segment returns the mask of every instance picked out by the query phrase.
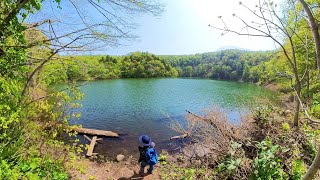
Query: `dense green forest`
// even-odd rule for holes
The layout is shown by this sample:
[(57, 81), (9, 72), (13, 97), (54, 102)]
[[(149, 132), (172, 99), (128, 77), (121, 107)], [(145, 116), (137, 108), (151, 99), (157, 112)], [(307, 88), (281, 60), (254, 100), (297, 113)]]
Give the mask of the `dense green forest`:
[[(161, 156), (161, 178), (166, 179), (299, 179), (311, 180), (319, 177), (320, 159), (320, 119), (320, 29), (318, 25), (320, 21), (319, 0), (308, 0), (290, 1), (279, 6), (271, 1), (260, 3), (253, 8), (248, 7), (239, 1), (239, 6), (256, 18), (252, 23), (234, 13), (234, 18), (245, 26), (230, 30), (229, 21), (224, 21), (223, 17), (218, 17), (223, 23), (220, 27), (208, 26), (225, 35), (232, 33), (239, 35), (264, 37), (272, 40), (279, 47), (273, 51), (262, 52), (254, 52), (239, 50), (228, 50), (190, 55), (169, 56), (138, 52), (123, 56), (110, 56), (106, 55), (94, 56), (77, 56), (73, 54), (85, 54), (91, 49), (121, 45), (122, 40), (134, 37), (130, 32), (137, 26), (130, 21), (130, 17), (143, 14), (161, 15), (162, 5), (153, 1), (140, 0), (132, 1), (84, 1), (78, 4), (71, 1), (52, 0), (47, 2), (38, 0), (1, 0), (0, 5), (0, 179), (71, 179), (75, 169), (85, 173), (81, 166), (81, 153), (85, 148), (76, 137), (75, 127), (70, 125), (70, 118), (81, 116), (72, 109), (82, 107), (77, 102), (84, 96), (79, 90), (77, 81), (120, 78), (191, 77), (196, 77), (251, 82), (266, 86), (273, 85), (282, 95), (280, 105), (262, 101), (253, 107), (249, 118), (238, 126), (231, 125), (220, 113), (203, 117), (195, 115), (191, 118), (188, 129), (177, 131), (187, 138), (191, 138), (193, 142), (205, 142), (206, 148), (210, 148), (211, 155), (187, 160), (179, 154), (178, 160), (188, 164), (184, 166), (175, 162), (166, 163), (165, 156)], [(59, 14), (66, 11), (69, 15), (74, 14), (78, 16), (78, 23), (62, 22), (65, 17), (56, 18)], [(38, 13), (45, 8), (57, 10), (49, 19), (41, 19)], [(50, 86), (60, 82), (67, 84), (66, 89), (49, 91)], [(100, 16), (100, 21), (90, 17), (92, 13)], [(110, 12), (102, 7), (110, 7), (115, 10)], [(93, 8), (89, 11), (83, 12), (84, 7)], [(242, 29), (248, 29), (245, 34)]]
[(214, 79), (243, 81), (258, 82), (259, 78), (258, 72), (254, 67), (268, 61), (273, 58), (275, 52), (254, 52), (239, 50), (233, 49), (235, 50), (225, 50), (217, 52), (196, 54), (195, 55), (175, 56), (160, 56), (165, 62), (169, 62), (172, 66), (176, 68), (179, 73), (179, 76), (184, 77), (197, 77), (210, 78)]
[(135, 52), (130, 55), (126, 56), (108, 56), (110, 55), (102, 56), (76, 56), (72, 58), (68, 57), (64, 57), (65, 59), (58, 60), (57, 59), (58, 63), (54, 63), (49, 65), (43, 69), (43, 74), (53, 74), (44, 80), (46, 84), (51, 84), (57, 82), (77, 81), (82, 80), (108, 79), (123, 78), (143, 78), (166, 77), (177, 77), (178, 75), (177, 71), (170, 64), (163, 61), (158, 57), (152, 54), (148, 53)]
[[(170, 56), (158, 55), (142, 52), (134, 52), (126, 56), (111, 56), (107, 55), (91, 56), (74, 56), (71, 61), (67, 56), (64, 64), (65, 70), (55, 74), (58, 76), (54, 79), (63, 81), (74, 80), (112, 79), (115, 78), (143, 78), (166, 77), (196, 77), (251, 82), (257, 82), (261, 79), (269, 79), (269, 77), (262, 75), (267, 71), (265, 65), (260, 67), (257, 66), (265, 62), (270, 61), (274, 56), (274, 52), (254, 52), (238, 50), (234, 49), (235, 50), (227, 50), (216, 52), (191, 55)], [(63, 69), (63, 65), (48, 65), (44, 70), (51, 74), (50, 70), (57, 69)], [(52, 82), (46, 82), (49, 84)]]

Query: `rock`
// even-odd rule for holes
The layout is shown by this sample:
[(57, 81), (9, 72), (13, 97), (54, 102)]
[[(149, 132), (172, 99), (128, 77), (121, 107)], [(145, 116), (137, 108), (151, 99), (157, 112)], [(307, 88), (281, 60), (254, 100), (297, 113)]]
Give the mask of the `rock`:
[(120, 154), (119, 153), (116, 157), (116, 160), (119, 162), (123, 161), (125, 157), (124, 155)]

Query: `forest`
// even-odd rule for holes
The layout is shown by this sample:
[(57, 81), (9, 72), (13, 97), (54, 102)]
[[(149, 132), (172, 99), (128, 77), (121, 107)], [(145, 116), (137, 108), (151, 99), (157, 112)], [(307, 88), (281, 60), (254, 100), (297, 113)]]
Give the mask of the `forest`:
[[(63, 57), (71, 60), (65, 60), (65, 71), (57, 73), (55, 79), (65, 82), (69, 80), (83, 80), (129, 78), (181, 77), (187, 77), (208, 78), (222, 80), (228, 80), (250, 82), (256, 83), (263, 80), (273, 78), (264, 76), (264, 75), (268, 68), (265, 63), (275, 57), (275, 52), (260, 52), (246, 51), (234, 49), (235, 50), (225, 50), (217, 52), (205, 53), (190, 55), (171, 56), (159, 55), (155, 55), (151, 53), (143, 52), (134, 52), (126, 56), (112, 56), (108, 55), (90, 56), (83, 56), (65, 57)], [(44, 68), (45, 73), (51, 73), (50, 70), (57, 69), (63, 69), (61, 65), (50, 65)]]
[[(70, 125), (70, 119), (82, 116), (73, 110), (82, 107), (78, 102), (84, 97), (77, 82), (107, 79), (132, 78), (146, 78), (191, 77), (255, 83), (261, 86), (273, 89), (281, 94), (281, 104), (275, 104), (267, 100), (255, 105), (249, 117), (239, 127), (229, 123), (221, 111), (217, 110), (202, 116), (189, 112), (186, 130), (180, 124), (173, 124), (174, 129), (182, 135), (173, 139), (188, 138), (197, 145), (210, 150), (205, 156), (197, 156), (187, 159), (178, 153), (175, 161), (169, 161), (173, 158), (168, 154), (160, 154), (158, 170), (154, 176), (159, 179), (300, 179), (309, 180), (319, 178), (320, 159), (319, 132), (320, 114), (320, 37), (319, 25), (320, 19), (320, 0), (309, 0), (289, 1), (283, 5), (279, 6), (271, 1), (261, 1), (252, 8), (239, 1), (239, 7), (259, 20), (251, 22), (237, 14), (232, 15), (245, 28), (231, 29), (230, 22), (219, 16), (222, 25), (208, 25), (215, 32), (219, 32), (226, 36), (231, 33), (241, 36), (257, 36), (270, 39), (277, 45), (277, 49), (270, 51), (250, 51), (234, 49), (188, 55), (157, 55), (146, 52), (133, 52), (123, 56), (99, 55), (85, 55), (91, 49), (102, 47), (120, 46), (122, 40), (133, 38), (134, 23), (130, 21), (130, 17), (144, 15), (157, 16), (164, 10), (160, 2), (143, 0), (131, 1), (101, 1), (89, 0), (78, 4), (71, 1), (50, 0), (51, 8), (59, 13), (43, 13), (52, 16), (48, 19), (40, 19), (38, 13), (45, 9), (47, 2), (38, 0), (2, 0), (0, 4), (0, 179), (72, 179), (74, 174), (86, 174), (86, 168), (92, 167), (83, 164), (87, 159), (81, 155), (88, 147), (80, 143), (75, 129), (82, 125)], [(58, 22), (55, 18), (61, 12), (73, 13), (77, 15), (80, 23), (71, 28), (70, 22), (59, 23), (65, 19), (64, 15)], [(68, 86), (61, 90), (50, 89), (51, 86), (62, 82)], [(108, 160), (104, 164), (116, 167), (128, 165)], [(98, 14), (100, 18), (94, 19), (88, 17), (93, 14)], [(91, 7), (92, 11), (84, 12), (86, 6)], [(139, 165), (128, 163), (133, 169)], [(90, 174), (89, 179), (100, 179)], [(103, 7), (111, 7), (111, 11)]]

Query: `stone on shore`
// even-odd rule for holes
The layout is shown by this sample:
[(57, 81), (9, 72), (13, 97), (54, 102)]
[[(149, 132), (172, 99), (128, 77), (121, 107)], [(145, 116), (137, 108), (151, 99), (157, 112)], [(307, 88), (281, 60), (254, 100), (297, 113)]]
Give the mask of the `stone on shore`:
[(119, 153), (116, 157), (116, 160), (119, 162), (123, 161), (125, 157), (124, 155), (120, 154)]

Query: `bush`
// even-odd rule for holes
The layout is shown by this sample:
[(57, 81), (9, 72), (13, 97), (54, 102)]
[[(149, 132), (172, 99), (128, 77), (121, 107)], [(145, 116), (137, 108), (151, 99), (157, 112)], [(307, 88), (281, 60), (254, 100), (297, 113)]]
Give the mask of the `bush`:
[(158, 161), (159, 159), (159, 161), (162, 165), (166, 165), (167, 163), (167, 155), (163, 154), (162, 153), (159, 157)]
[(220, 163), (218, 166), (218, 171), (219, 173), (223, 173), (225, 177), (226, 176), (229, 176), (235, 173), (241, 162), (241, 159), (240, 158), (236, 159), (232, 159), (231, 156), (227, 156), (224, 162)]
[(284, 123), (282, 123), (282, 129), (286, 132), (288, 132), (290, 129), (290, 125), (286, 122)]
[(8, 179), (12, 180), (21, 179), (30, 179), (35, 180), (40, 179), (44, 179), (63, 180), (68, 179), (68, 174), (64, 169), (63, 164), (55, 160), (48, 158), (31, 157), (29, 158), (24, 160), (20, 160), (17, 164), (11, 164), (4, 160), (1, 161), (0, 168), (0, 179)]
[(292, 166), (291, 179), (294, 180), (300, 180), (302, 177), (306, 172), (306, 168), (304, 162), (301, 160), (295, 160), (292, 162)]
[(287, 179), (288, 175), (284, 172), (282, 168), (283, 166), (282, 161), (275, 155), (278, 151), (279, 147), (278, 145), (273, 145), (271, 141), (267, 140), (265, 140), (258, 144), (258, 149), (259, 147), (260, 151), (257, 157), (255, 158), (254, 163), (254, 167), (253, 178), (256, 179), (261, 180), (278, 179)]
[(320, 118), (320, 104), (315, 104), (317, 105), (312, 106), (311, 110), (311, 114), (317, 118)]

